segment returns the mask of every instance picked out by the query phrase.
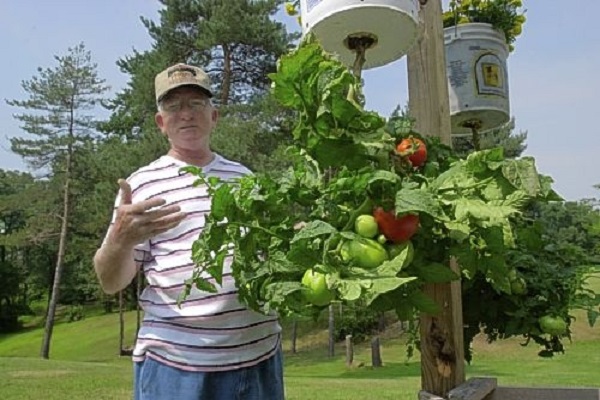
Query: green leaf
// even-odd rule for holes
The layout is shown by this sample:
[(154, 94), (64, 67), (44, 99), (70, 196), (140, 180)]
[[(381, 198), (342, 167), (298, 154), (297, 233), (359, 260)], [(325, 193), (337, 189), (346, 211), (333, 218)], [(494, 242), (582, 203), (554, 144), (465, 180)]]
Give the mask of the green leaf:
[(216, 293), (219, 291), (218, 290), (215, 285), (208, 281), (202, 278), (197, 278), (193, 281), (198, 290), (210, 293)]
[(395, 305), (395, 310), (399, 320), (402, 321), (412, 321), (413, 319), (414, 308), (413, 306), (407, 298), (405, 301), (397, 302)]
[[(349, 140), (321, 139), (314, 147), (312, 151), (313, 156), (320, 164), (322, 168), (333, 167), (347, 167), (353, 169), (358, 169), (367, 164), (367, 160), (364, 147)], [(341, 158), (340, 154), (344, 154)]]
[(413, 281), (416, 280), (416, 277), (408, 277), (404, 278), (396, 277), (383, 277), (372, 279), (372, 286), (367, 289), (365, 296), (366, 302), (366, 306), (369, 306), (377, 297), (386, 293), (394, 290), (401, 286)]
[(467, 157), (465, 167), (470, 171), (476, 174), (479, 174), (499, 169), (504, 165), (504, 150), (501, 146), (497, 148), (487, 149), (471, 153)]
[(347, 301), (353, 301), (359, 299), (361, 295), (363, 286), (360, 281), (356, 280), (342, 279), (337, 282), (337, 289), (340, 295), (340, 298)]
[(392, 259), (384, 262), (373, 271), (379, 276), (395, 276), (404, 268), (411, 264), (414, 254), (414, 249), (412, 244), (409, 240), (405, 242), (400, 244), (396, 244), (395, 246), (402, 246), (397, 255)]
[(409, 213), (425, 213), (439, 220), (445, 220), (446, 218), (438, 202), (430, 191), (424, 188), (414, 189), (403, 188), (397, 192), (395, 200), (395, 211), (397, 215), (401, 215)]
[(326, 222), (319, 220), (313, 220), (308, 223), (299, 231), (295, 235), (289, 244), (293, 244), (299, 241), (309, 239), (313, 239), (322, 236), (326, 235), (330, 235), (338, 232), (336, 228)]
[(408, 301), (418, 310), (426, 314), (433, 315), (438, 314), (441, 310), (435, 301), (430, 297), (421, 291), (415, 289), (408, 297)]
[(449, 237), (456, 241), (461, 242), (467, 239), (471, 233), (471, 229), (470, 225), (466, 222), (462, 221), (463, 222), (455, 221), (448, 221), (444, 223), (444, 224), (448, 230)]
[(211, 205), (211, 217), (217, 221), (221, 221), (226, 218), (226, 216), (230, 215), (230, 209), (235, 206), (235, 200), (234, 196), (232, 192), (232, 186), (226, 184), (224, 185), (220, 185), (213, 194)]
[(508, 181), (518, 189), (522, 190), (530, 196), (535, 197), (539, 196), (542, 192), (542, 187), (535, 165), (535, 160), (530, 157), (525, 157), (518, 160), (507, 160), (502, 168), (502, 172)]
[(369, 175), (367, 182), (368, 187), (379, 184), (384, 185), (395, 185), (400, 183), (400, 177), (396, 173), (389, 171), (381, 170), (377, 170), (373, 173)]
[(425, 282), (430, 283), (443, 283), (448, 282), (459, 279), (459, 276), (447, 266), (439, 263), (428, 263), (430, 264), (420, 265), (416, 268), (416, 272), (419, 278)]
[(265, 262), (265, 267), (268, 269), (269, 273), (291, 273), (298, 272), (306, 270), (305, 269), (294, 263), (290, 261), (284, 253), (280, 251), (276, 251), (271, 253), (269, 257)]

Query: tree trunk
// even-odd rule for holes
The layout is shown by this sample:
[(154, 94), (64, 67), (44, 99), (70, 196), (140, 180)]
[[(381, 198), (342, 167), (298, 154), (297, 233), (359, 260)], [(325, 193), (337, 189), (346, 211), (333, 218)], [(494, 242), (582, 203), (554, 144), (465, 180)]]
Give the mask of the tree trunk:
[(231, 77), (232, 73), (231, 62), (231, 50), (227, 44), (222, 45), (224, 59), (223, 64), (223, 80), (221, 88), (220, 99), (221, 105), (226, 105), (228, 104), (231, 88)]
[(329, 341), (328, 356), (330, 357), (334, 357), (335, 353), (335, 331), (334, 333), (335, 322), (334, 324), (335, 319), (333, 306), (334, 305), (330, 304), (328, 309), (329, 313), (328, 323), (329, 329)]
[(297, 340), (297, 320), (294, 320), (293, 323), (292, 327), (291, 350), (293, 354), (296, 354), (297, 350), (296, 346)]
[(122, 289), (119, 293), (118, 297), (119, 301), (119, 351), (118, 355), (123, 355), (124, 353), (124, 327), (123, 302), (123, 291)]
[(67, 232), (69, 217), (70, 183), (71, 163), (71, 147), (69, 144), (69, 149), (67, 155), (64, 190), (63, 197), (63, 213), (62, 218), (58, 252), (51, 295), (48, 307), (43, 340), (41, 351), (41, 357), (45, 359), (49, 359), (50, 344), (53, 331), (55, 315), (60, 293), (60, 284), (64, 263), (66, 248)]

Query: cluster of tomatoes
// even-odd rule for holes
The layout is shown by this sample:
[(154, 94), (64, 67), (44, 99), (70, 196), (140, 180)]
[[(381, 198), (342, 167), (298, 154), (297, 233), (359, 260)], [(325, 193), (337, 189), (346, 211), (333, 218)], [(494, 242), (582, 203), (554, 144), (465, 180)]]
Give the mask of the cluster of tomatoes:
[[(397, 256), (406, 244), (411, 245), (410, 240), (419, 228), (419, 216), (412, 214), (398, 216), (392, 211), (387, 211), (380, 207), (376, 207), (371, 214), (361, 214), (354, 220), (354, 232), (360, 237), (353, 240), (346, 240), (340, 247), (340, 256), (343, 261), (361, 268), (368, 269), (376, 268), (386, 261)], [(335, 297), (332, 291), (328, 289), (325, 275), (309, 268), (303, 276), (302, 283), (305, 288), (305, 297), (308, 302), (318, 306), (324, 306), (330, 303)], [(421, 168), (427, 160), (427, 146), (422, 140), (411, 136), (400, 141), (395, 149), (398, 156), (414, 168)]]

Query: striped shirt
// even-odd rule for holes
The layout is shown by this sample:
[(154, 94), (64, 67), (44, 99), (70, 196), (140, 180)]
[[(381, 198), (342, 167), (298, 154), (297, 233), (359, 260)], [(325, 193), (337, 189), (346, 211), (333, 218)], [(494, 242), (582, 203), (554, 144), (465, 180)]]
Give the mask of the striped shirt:
[[(194, 267), (191, 257), (192, 245), (202, 231), (206, 214), (210, 212), (210, 200), (205, 185), (193, 186), (198, 177), (179, 171), (186, 164), (170, 156), (163, 156), (152, 163), (134, 172), (127, 180), (131, 186), (133, 203), (157, 197), (165, 198), (167, 205), (177, 205), (188, 215), (176, 228), (156, 236), (136, 247), (134, 254), (138, 266), (143, 269), (147, 284), (139, 300), (144, 313), (144, 317), (133, 353), (133, 361), (141, 361), (147, 356), (179, 369), (193, 371), (219, 371), (230, 370), (254, 365), (274, 355), (279, 345), (281, 328), (276, 316), (268, 316), (249, 310), (238, 302), (236, 287), (229, 268), (232, 260), (227, 261), (222, 285), (217, 293), (201, 292), (195, 288), (179, 307), (177, 303), (186, 279), (190, 278)], [(214, 160), (202, 169), (206, 175), (228, 179), (242, 176), (251, 172), (240, 164), (216, 155)], [(121, 202), (118, 196), (115, 205)]]

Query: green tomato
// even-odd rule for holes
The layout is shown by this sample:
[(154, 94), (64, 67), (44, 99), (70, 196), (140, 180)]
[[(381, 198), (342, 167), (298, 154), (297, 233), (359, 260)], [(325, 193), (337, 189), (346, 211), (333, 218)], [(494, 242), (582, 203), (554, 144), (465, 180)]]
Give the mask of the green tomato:
[(359, 267), (366, 269), (372, 269), (377, 267), (390, 258), (389, 257), (387, 251), (381, 244), (376, 241), (371, 239), (362, 238), (358, 240), (345, 241), (340, 250), (343, 261), (352, 263)]
[(377, 236), (377, 242), (383, 245), (387, 243), (387, 238), (382, 234), (381, 234)]
[(526, 289), (527, 289), (525, 280), (521, 277), (517, 277), (511, 281), (511, 292), (516, 295), (522, 295), (526, 293)]
[(376, 236), (379, 232), (378, 225), (375, 219), (372, 215), (363, 214), (358, 216), (355, 221), (355, 232), (361, 236), (367, 238), (372, 238)]
[(334, 298), (332, 291), (327, 286), (326, 275), (311, 269), (306, 270), (301, 282), (306, 289), (303, 292), (306, 300), (316, 306), (324, 306), (329, 304)]
[(555, 336), (562, 335), (567, 332), (567, 323), (563, 318), (559, 317), (555, 317), (551, 315), (546, 315), (538, 319), (542, 332)]

